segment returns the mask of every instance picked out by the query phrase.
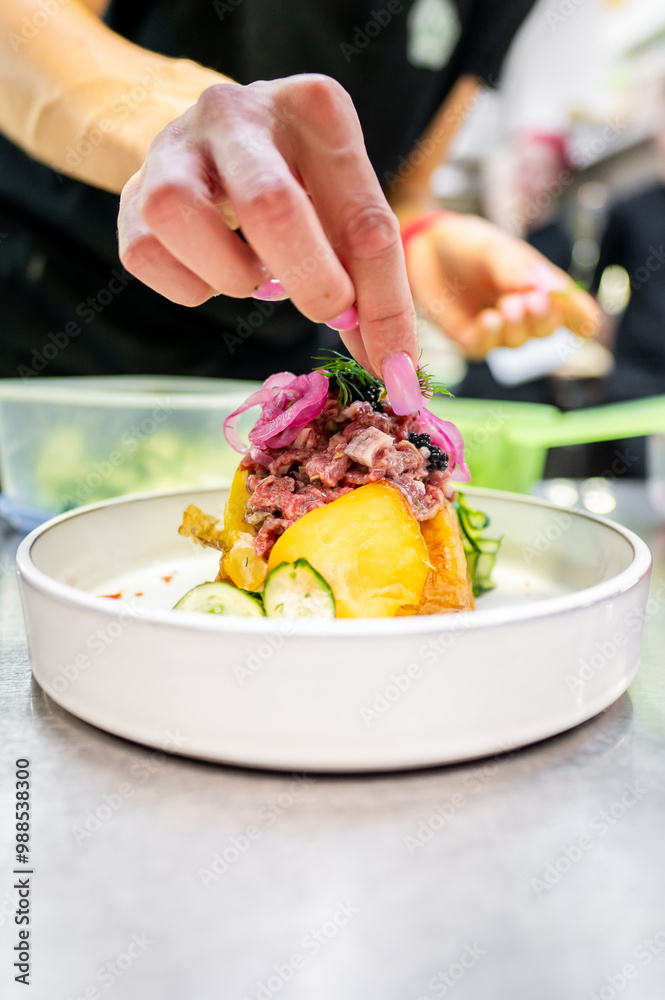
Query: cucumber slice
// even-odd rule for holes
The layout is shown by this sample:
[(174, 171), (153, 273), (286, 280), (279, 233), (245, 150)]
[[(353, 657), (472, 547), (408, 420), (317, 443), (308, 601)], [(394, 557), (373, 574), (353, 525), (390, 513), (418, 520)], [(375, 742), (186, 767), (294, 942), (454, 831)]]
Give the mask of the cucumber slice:
[(182, 597), (174, 609), (225, 615), (235, 615), (249, 617), (255, 617), (266, 616), (261, 601), (246, 592), (227, 582), (211, 582), (196, 586)]
[(293, 618), (307, 617), (329, 619), (336, 617), (335, 601), (331, 588), (325, 580), (310, 564), (306, 559), (301, 558), (292, 563), (284, 562), (274, 568), (266, 578), (263, 594), (265, 611), (268, 617), (278, 617)]

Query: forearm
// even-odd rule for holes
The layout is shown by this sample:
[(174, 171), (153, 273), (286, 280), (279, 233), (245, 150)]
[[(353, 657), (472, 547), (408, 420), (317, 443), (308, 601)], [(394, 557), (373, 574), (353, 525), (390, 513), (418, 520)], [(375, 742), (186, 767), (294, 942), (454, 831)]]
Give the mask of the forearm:
[(431, 191), (431, 181), (433, 172), (445, 159), (450, 144), (471, 106), (481, 92), (481, 85), (475, 77), (465, 76), (458, 80), (449, 95), (407, 159), (387, 182), (386, 191), (389, 202), (403, 225), (413, 218), (437, 208), (437, 203)]
[(50, 15), (37, 0), (2, 0), (0, 7), (0, 130), (29, 154), (68, 175), (113, 192), (119, 192), (130, 176), (140, 168), (152, 138), (167, 124), (191, 106), (206, 88), (227, 78), (187, 60), (170, 59), (136, 46), (111, 31), (78, 0), (52, 0)]

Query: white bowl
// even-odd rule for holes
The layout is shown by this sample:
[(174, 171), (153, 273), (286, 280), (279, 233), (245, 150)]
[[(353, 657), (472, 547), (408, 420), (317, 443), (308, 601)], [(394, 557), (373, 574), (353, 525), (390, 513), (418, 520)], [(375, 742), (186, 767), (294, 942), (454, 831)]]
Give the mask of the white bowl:
[(17, 559), (33, 672), (45, 692), (71, 713), (116, 735), (208, 760), (272, 768), (344, 771), (397, 769), (457, 761), (518, 747), (569, 729), (602, 711), (625, 691), (637, 669), (651, 563), (648, 547), (634, 534), (611, 522), (516, 495), (468, 488), (467, 494), (491, 515), (493, 529), (505, 536), (496, 571), (497, 589), (479, 600), (475, 612), (412, 618), (283, 622), (178, 612), (169, 609), (193, 585), (215, 577), (218, 556), (177, 535), (182, 511), (190, 502), (221, 515), (225, 491), (190, 491), (112, 500), (66, 514), (37, 529), (20, 544)]

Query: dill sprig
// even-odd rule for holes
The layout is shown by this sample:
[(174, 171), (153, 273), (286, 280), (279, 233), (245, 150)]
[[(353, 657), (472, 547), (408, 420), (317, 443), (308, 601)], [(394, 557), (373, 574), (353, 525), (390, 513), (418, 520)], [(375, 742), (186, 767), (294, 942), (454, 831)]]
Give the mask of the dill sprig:
[(337, 384), (338, 390), (338, 397), (341, 409), (345, 407), (356, 398), (358, 393), (362, 394), (363, 390), (374, 389), (379, 399), (385, 395), (385, 388), (384, 383), (369, 373), (354, 359), (348, 357), (334, 350), (330, 350), (324, 355), (316, 356), (312, 359), (322, 363), (314, 369), (321, 371)]
[(423, 395), (428, 399), (437, 394), (446, 395), (452, 397), (454, 396), (443, 383), (436, 381), (434, 377), (428, 370), (428, 366), (420, 364), (417, 370), (417, 373)]
[[(386, 395), (384, 382), (369, 374), (356, 360), (331, 349), (324, 355), (315, 356), (313, 360), (320, 362), (316, 369), (328, 375), (337, 385), (339, 394), (340, 406), (344, 407), (365, 390), (369, 389), (375, 391), (379, 400)], [(443, 383), (437, 382), (425, 365), (419, 365), (417, 373), (423, 395), (428, 399), (437, 394), (451, 396), (453, 395)]]

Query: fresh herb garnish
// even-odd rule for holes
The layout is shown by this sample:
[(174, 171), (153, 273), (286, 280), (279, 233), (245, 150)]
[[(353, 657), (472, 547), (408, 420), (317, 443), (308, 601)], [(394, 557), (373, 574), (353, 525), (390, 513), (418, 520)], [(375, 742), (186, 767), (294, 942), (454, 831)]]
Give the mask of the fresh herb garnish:
[(452, 397), (454, 396), (443, 383), (437, 382), (432, 374), (428, 370), (428, 365), (418, 365), (417, 373), (420, 384), (421, 390), (426, 398), (430, 398), (436, 394), (446, 395)]
[(355, 360), (332, 350), (325, 356), (316, 356), (314, 360), (322, 363), (314, 370), (319, 370), (326, 374), (337, 385), (340, 410), (347, 406), (353, 401), (359, 399), (365, 399), (371, 402), (373, 406), (380, 403), (381, 398), (385, 395), (385, 387), (383, 383), (368, 372)]
[(503, 538), (494, 539), (482, 536), (484, 532), (489, 526), (490, 520), (487, 515), (470, 507), (463, 494), (459, 494), (455, 504), (462, 535), (462, 540), (472, 585), (475, 598), (495, 587), (492, 575), (498, 550)]
[[(353, 400), (362, 399), (371, 402), (375, 409), (385, 395), (385, 387), (383, 382), (370, 374), (355, 360), (332, 350), (325, 355), (315, 356), (314, 361), (322, 362), (316, 369), (325, 373), (337, 384), (339, 396), (340, 409), (350, 404)], [(429, 399), (435, 394), (452, 395), (445, 385), (436, 381), (424, 365), (420, 365), (417, 370), (420, 386), (425, 397)]]

